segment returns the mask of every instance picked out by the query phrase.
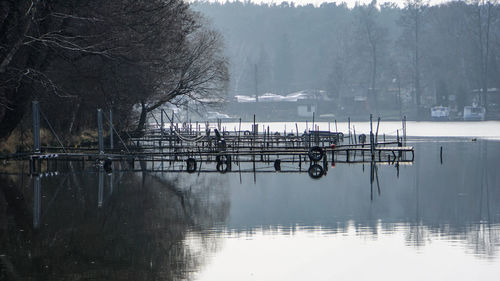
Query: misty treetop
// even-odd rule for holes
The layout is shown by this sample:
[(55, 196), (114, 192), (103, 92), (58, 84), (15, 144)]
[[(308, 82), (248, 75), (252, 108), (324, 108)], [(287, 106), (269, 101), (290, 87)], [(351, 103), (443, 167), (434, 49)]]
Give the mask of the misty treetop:
[[(181, 103), (188, 99), (200, 100), (204, 99), (217, 100), (225, 91), (228, 79), (227, 62), (222, 53), (222, 39), (220, 34), (210, 29), (205, 20), (185, 2), (180, 0), (111, 0), (107, 1), (87, 0), (24, 0), (14, 1), (0, 0), (0, 139), (8, 136), (27, 114), (31, 100), (41, 100), (42, 108), (58, 131), (68, 135), (88, 127), (95, 128), (96, 108), (113, 108), (120, 126), (143, 128), (146, 113), (166, 103)], [(131, 114), (138, 104), (142, 112), (139, 117)]]
[[(193, 4), (194, 8), (213, 20), (214, 24), (223, 34), (226, 40), (226, 53), (230, 61), (230, 89), (233, 94), (253, 95), (269, 92), (283, 94), (306, 89), (325, 89), (335, 98), (356, 94), (368, 96), (377, 111), (388, 89), (400, 88), (411, 97), (415, 108), (421, 109), (437, 102), (446, 103), (445, 98), (453, 94), (461, 107), (470, 102), (467, 96), (473, 89), (500, 88), (500, 8), (496, 1), (456, 1), (433, 6), (422, 0), (409, 0), (401, 7), (393, 3), (380, 4), (375, 1), (350, 8), (345, 4), (324, 3), (317, 7), (312, 5), (298, 6), (284, 2), (280, 4), (259, 4), (236, 2), (217, 3), (201, 2)], [(488, 105), (487, 100), (480, 100), (481, 105)]]

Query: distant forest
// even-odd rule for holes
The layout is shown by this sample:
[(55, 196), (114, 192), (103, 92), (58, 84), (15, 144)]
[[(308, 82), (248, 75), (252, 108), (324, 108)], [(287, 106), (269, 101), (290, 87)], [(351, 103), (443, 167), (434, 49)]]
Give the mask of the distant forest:
[[(471, 103), (470, 96), (473, 90), (481, 92), (488, 88), (500, 88), (500, 8), (496, 2), (484, 1), (456, 1), (430, 7), (422, 0), (409, 0), (402, 8), (393, 3), (380, 4), (375, 1), (369, 4), (349, 8), (346, 4), (324, 3), (317, 7), (312, 5), (296, 6), (292, 3), (270, 4), (256, 4), (249, 2), (228, 2), (224, 3), (198, 2), (191, 6), (206, 16), (223, 35), (225, 40), (225, 51), (230, 63), (230, 94), (235, 95), (260, 95), (267, 92), (283, 94), (306, 89), (325, 90), (333, 98), (355, 95), (368, 97), (377, 108), (381, 107), (388, 92), (399, 89), (415, 108), (421, 109), (440, 104), (446, 105), (451, 98), (460, 107)], [(478, 95), (480, 104), (487, 106), (486, 95)]]

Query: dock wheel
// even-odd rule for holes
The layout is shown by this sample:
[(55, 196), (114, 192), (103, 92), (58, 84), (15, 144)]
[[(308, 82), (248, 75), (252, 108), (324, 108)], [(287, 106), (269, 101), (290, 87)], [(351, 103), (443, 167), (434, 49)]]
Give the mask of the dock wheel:
[(309, 167), (308, 172), (309, 176), (314, 179), (318, 179), (324, 175), (324, 168), (317, 164), (314, 164)]
[(112, 171), (112, 160), (111, 158), (107, 158), (104, 162), (103, 167), (106, 172), (107, 173), (111, 173)]
[(217, 171), (223, 174), (227, 172), (228, 170), (228, 164), (225, 162), (220, 161), (222, 162), (217, 162), (217, 166), (216, 167)]
[(274, 162), (274, 166), (276, 172), (281, 171), (281, 161), (280, 159), (276, 159)]
[(217, 171), (219, 171), (221, 173), (225, 173), (230, 169), (231, 161), (231, 156), (228, 154), (223, 154), (221, 155), (217, 155), (216, 157), (217, 167), (216, 165)]
[(308, 155), (311, 161), (315, 161), (316, 162), (321, 160), (324, 154), (324, 153), (323, 149), (317, 146), (314, 146), (309, 149)]
[(188, 173), (192, 173), (196, 171), (197, 167), (197, 163), (195, 159), (193, 158), (188, 158), (186, 161), (186, 169)]

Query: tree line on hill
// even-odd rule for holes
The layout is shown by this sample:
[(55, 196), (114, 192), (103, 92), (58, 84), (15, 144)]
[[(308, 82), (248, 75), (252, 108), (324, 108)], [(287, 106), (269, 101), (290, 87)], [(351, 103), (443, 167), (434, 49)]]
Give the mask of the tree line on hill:
[[(401, 7), (393, 3), (378, 3), (374, 0), (368, 4), (357, 4), (351, 8), (344, 3), (324, 3), (316, 7), (312, 5), (299, 6), (286, 2), (279, 4), (254, 4), (250, 2), (197, 2), (192, 6), (209, 17), (226, 38), (226, 53), (230, 62), (230, 92), (235, 94), (254, 95), (268, 92), (283, 94), (306, 89), (316, 89), (327, 90), (333, 99), (356, 94), (367, 96), (374, 111), (383, 110), (384, 96), (392, 89), (399, 89), (411, 96), (411, 106), (420, 118), (432, 99), (437, 104), (447, 105), (450, 95), (462, 107), (471, 101), (468, 96), (474, 88), (484, 93), (489, 88), (500, 88), (500, 7), (496, 1), (481, 0), (455, 1), (433, 6), (422, 0), (408, 0)], [(482, 94), (478, 103), (488, 107), (487, 95)]]

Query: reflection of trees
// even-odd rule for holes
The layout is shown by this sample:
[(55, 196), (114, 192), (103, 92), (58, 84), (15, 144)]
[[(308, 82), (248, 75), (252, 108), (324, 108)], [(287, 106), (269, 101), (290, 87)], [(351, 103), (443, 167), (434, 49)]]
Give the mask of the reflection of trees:
[(497, 225), (496, 227), (489, 224), (481, 224), (477, 225), (470, 226), (464, 238), (468, 247), (473, 249), (474, 254), (490, 258), (495, 257), (497, 248), (500, 244), (500, 230)]
[[(3, 258), (0, 262), (3, 269), (8, 262), (14, 266), (8, 275), (12, 277), (15, 273), (22, 279), (60, 280), (73, 279), (112, 280), (170, 280), (185, 279), (203, 262), (202, 257), (191, 251), (184, 243), (187, 233), (199, 230), (202, 224), (209, 227), (226, 220), (228, 211), (227, 197), (220, 185), (214, 184), (204, 189), (190, 187), (187, 181), (174, 181), (146, 174), (142, 179), (131, 173), (125, 173), (120, 177), (115, 174), (114, 190), (111, 195), (109, 182), (105, 183), (104, 202), (101, 208), (97, 208), (98, 188), (98, 180), (96, 175), (82, 174), (65, 177), (43, 179), (42, 190), (42, 211), (40, 229), (33, 230), (31, 207), (17, 210), (7, 211), (13, 201), (5, 198), (6, 191), (0, 193), (0, 240)], [(15, 191), (25, 190), (26, 199), (19, 200), (19, 206), (31, 206), (31, 190), (14, 186), (14, 181), (2, 178), (0, 186), (13, 186)], [(24, 210), (30, 210), (27, 216)]]
[[(492, 225), (493, 221), (491, 214), (492, 212), (490, 204), (491, 197), (495, 198), (490, 189), (490, 181), (489, 172), (490, 166), (487, 166), (480, 170), (480, 175), (479, 210), (479, 215), (478, 219), (483, 223), (470, 226), (469, 229), (472, 229), (466, 237), (468, 244), (474, 249), (474, 253), (480, 255), (484, 255), (488, 257), (493, 257), (495, 254), (495, 246), (500, 244), (500, 230), (496, 225)], [(481, 156), (480, 160), (486, 163), (488, 162), (488, 142), (484, 141), (480, 143)]]
[(407, 229), (406, 236), (406, 240), (408, 244), (408, 245), (416, 247), (418, 249), (424, 246), (425, 246), (425, 244), (426, 240), (430, 238), (428, 232), (428, 231), (425, 226), (420, 223), (416, 223), (414, 224), (410, 224)]

